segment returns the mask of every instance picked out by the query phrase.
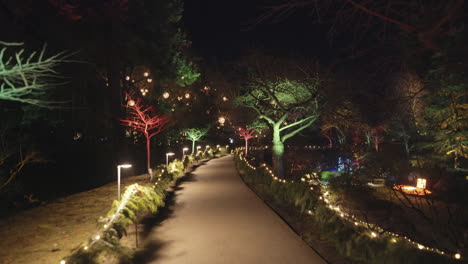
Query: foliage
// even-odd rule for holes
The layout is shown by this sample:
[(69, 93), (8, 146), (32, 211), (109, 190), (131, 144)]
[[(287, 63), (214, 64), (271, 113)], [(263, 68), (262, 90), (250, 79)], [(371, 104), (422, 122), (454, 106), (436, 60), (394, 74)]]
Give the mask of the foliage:
[[(373, 238), (367, 229), (361, 226), (356, 226), (340, 217), (324, 203), (320, 196), (320, 191), (311, 191), (306, 183), (300, 182), (288, 183), (286, 184), (273, 180), (266, 170), (261, 168), (252, 169), (235, 154), (236, 165), (242, 177), (247, 183), (265, 186), (268, 192), (280, 203), (286, 206), (292, 206), (302, 213), (309, 213), (305, 218), (315, 230), (321, 230), (321, 236), (333, 243), (340, 253), (354, 260), (369, 263), (387, 263), (448, 263), (449, 259), (445, 256), (420, 250), (413, 245), (403, 239), (394, 241), (385, 236), (385, 234), (380, 234), (377, 238)], [(313, 180), (312, 176), (306, 176), (306, 178)]]
[(186, 129), (183, 131), (187, 134), (186, 138), (193, 141), (197, 141), (207, 134), (208, 133), (208, 129), (204, 128), (203, 129), (193, 128), (188, 128), (190, 129)]
[(186, 139), (191, 140), (192, 142), (192, 153), (194, 153), (195, 149), (195, 142), (199, 140), (203, 137), (208, 133), (208, 129), (206, 128), (200, 128), (202, 129), (196, 128), (189, 128), (189, 129), (182, 130), (184, 131), (182, 132), (186, 134)]
[[(68, 56), (64, 51), (48, 57), (46, 55), (46, 45), (39, 51), (34, 51), (28, 54), (26, 53), (22, 43), (9, 43), (0, 41), (0, 46), (3, 46), (0, 50), (0, 100), (16, 101), (22, 103), (29, 104), (41, 107), (50, 108), (57, 107), (64, 103), (59, 101), (50, 101), (46, 99), (47, 93), (51, 88), (60, 84), (53, 80), (60, 77), (56, 71), (57, 66), (65, 61)], [(9, 52), (12, 47), (14, 52)]]
[(201, 74), (197, 72), (193, 63), (187, 60), (187, 58), (183, 57), (179, 54), (177, 54), (173, 59), (174, 68), (176, 68), (177, 69), (176, 82), (179, 86), (184, 87), (192, 84), (197, 80), (200, 75)]
[(458, 169), (461, 165), (461, 159), (468, 159), (468, 94), (467, 90), (468, 80), (465, 75), (461, 72), (452, 71), (450, 67), (453, 64), (464, 64), (459, 58), (452, 58), (447, 54), (440, 53), (435, 55), (433, 59), (434, 63), (433, 70), (429, 73), (430, 83), (433, 87), (433, 93), (428, 96), (427, 120), (428, 125), (426, 128), (427, 132), (433, 139), (425, 146), (439, 153), (440, 160), (444, 160), (448, 157), (453, 157), (454, 162), (453, 167)]
[(128, 119), (120, 119), (122, 125), (130, 127), (135, 130), (144, 135), (146, 139), (147, 163), (147, 167), (149, 170), (151, 161), (150, 156), (151, 149), (150, 148), (150, 139), (161, 132), (166, 128), (166, 124), (169, 122), (169, 118), (161, 114), (156, 113), (153, 106), (146, 106), (142, 104), (142, 100), (139, 98), (134, 101), (131, 96), (127, 93), (128, 103), (124, 107), (128, 108), (130, 111)]
[[(265, 72), (257, 65), (258, 69), (254, 69), (248, 78), (246, 85), (248, 89), (245, 94), (237, 97), (234, 101), (236, 105), (253, 109), (257, 114), (259, 119), (263, 120), (272, 128), (273, 136), (272, 140), (273, 146), (273, 165), (275, 172), (280, 178), (284, 178), (284, 168), (283, 163), (284, 145), (285, 141), (312, 125), (316, 121), (320, 114), (321, 110), (321, 96), (319, 88), (321, 87), (322, 81), (317, 74), (311, 75), (304, 73), (297, 76), (297, 72), (301, 72), (301, 68), (294, 69), (292, 73), (283, 73), (283, 75), (276, 75), (277, 68), (270, 72)], [(272, 58), (267, 58), (271, 63), (267, 67), (284, 67), (279, 60)]]
[[(166, 195), (166, 191), (173, 182), (185, 174), (185, 170), (197, 159), (192, 156), (186, 155), (183, 161), (175, 160), (166, 166), (162, 165), (155, 167), (153, 171), (156, 175), (151, 183), (145, 186), (136, 184), (128, 186), (120, 201), (114, 201), (111, 208), (105, 217), (99, 220), (99, 227), (105, 226), (101, 232), (99, 239), (92, 238), (85, 244), (80, 245), (73, 250), (70, 256), (66, 258), (66, 263), (73, 264), (83, 264), (102, 263), (103, 259), (109, 260), (108, 258), (115, 259), (121, 263), (131, 263), (132, 250), (121, 245), (119, 241), (126, 233), (129, 226), (136, 221), (138, 221), (138, 215), (145, 213), (156, 213), (160, 207), (164, 206), (164, 199)], [(211, 152), (207, 154), (210, 158), (214, 157)]]

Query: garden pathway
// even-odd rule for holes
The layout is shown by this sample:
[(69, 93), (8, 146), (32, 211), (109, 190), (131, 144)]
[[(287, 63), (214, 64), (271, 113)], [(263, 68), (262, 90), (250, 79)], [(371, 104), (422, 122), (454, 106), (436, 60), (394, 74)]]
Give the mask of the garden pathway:
[(304, 264), (327, 263), (292, 231), (288, 225), (278, 216), (244, 184), (235, 168), (233, 156), (226, 156), (221, 158), (212, 160), (196, 169), (191, 175), (185, 176), (189, 179), (181, 184), (175, 194), (174, 203), (170, 208), (171, 212), (168, 218), (161, 222), (151, 230), (145, 242), (144, 248), (139, 254), (140, 263), (189, 264), (231, 263), (258, 264), (266, 263), (281, 264)]

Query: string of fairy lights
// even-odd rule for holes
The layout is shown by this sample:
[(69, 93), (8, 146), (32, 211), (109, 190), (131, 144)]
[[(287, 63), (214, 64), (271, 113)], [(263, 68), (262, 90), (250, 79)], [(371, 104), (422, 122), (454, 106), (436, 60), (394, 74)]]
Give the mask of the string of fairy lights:
[[(122, 216), (121, 211), (125, 208), (132, 197), (138, 190), (139, 185), (136, 183), (129, 186), (123, 195), (121, 200), (117, 209), (108, 219), (108, 220), (97, 233), (91, 238), (89, 242), (84, 244), (80, 249), (87, 251), (96, 243), (100, 241), (105, 235), (105, 232), (108, 232), (109, 228)], [(157, 181), (151, 186), (155, 189), (162, 178), (161, 177), (165, 170), (163, 168), (160, 173), (157, 177)], [(59, 264), (66, 264), (66, 259), (62, 259)], [(79, 252), (79, 248), (78, 250), (74, 252)]]
[[(423, 245), (423, 244), (415, 241), (406, 236), (398, 234), (393, 232), (387, 231), (375, 224), (373, 224), (360, 220), (354, 215), (345, 212), (349, 211), (333, 203), (330, 199), (330, 194), (326, 186), (312, 179), (310, 175), (307, 175), (301, 178), (301, 181), (309, 185), (309, 189), (313, 192), (316, 188), (320, 193), (319, 200), (322, 200), (326, 204), (328, 208), (335, 212), (338, 216), (356, 226), (360, 226), (365, 228), (371, 238), (375, 238), (387, 236), (390, 237), (390, 242), (396, 243), (400, 240), (404, 240), (420, 250), (424, 250), (436, 253), (442, 255), (450, 256), (459, 261), (462, 257), (460, 253), (449, 253), (443, 250)], [(261, 164), (259, 168), (264, 168), (273, 179), (274, 180), (284, 184), (292, 183), (295, 181), (281, 179), (274, 175), (273, 171), (265, 164)], [(243, 151), (239, 151), (238, 157), (242, 161), (250, 168), (254, 170), (258, 169), (249, 163), (246, 158), (243, 157)], [(310, 210), (306, 211), (310, 216), (314, 213)], [(244, 148), (237, 148), (241, 150)]]

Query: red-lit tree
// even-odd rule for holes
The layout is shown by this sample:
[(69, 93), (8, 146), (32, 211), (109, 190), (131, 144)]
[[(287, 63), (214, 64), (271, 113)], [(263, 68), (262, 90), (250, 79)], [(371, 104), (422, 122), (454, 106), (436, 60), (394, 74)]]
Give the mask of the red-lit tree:
[(252, 128), (246, 127), (245, 128), (238, 126), (239, 127), (234, 127), (236, 131), (236, 132), (241, 138), (245, 140), (245, 156), (247, 156), (248, 152), (248, 140), (257, 136), (256, 130)]
[(128, 119), (120, 119), (122, 125), (127, 126), (132, 128), (136, 131), (141, 133), (145, 136), (146, 140), (147, 160), (147, 168), (151, 178), (152, 176), (150, 164), (150, 139), (154, 136), (161, 132), (165, 129), (169, 119), (167, 116), (157, 113), (156, 112), (153, 106), (148, 106), (143, 104), (140, 98), (133, 100), (129, 94), (126, 94), (127, 104), (122, 106), (130, 110)]

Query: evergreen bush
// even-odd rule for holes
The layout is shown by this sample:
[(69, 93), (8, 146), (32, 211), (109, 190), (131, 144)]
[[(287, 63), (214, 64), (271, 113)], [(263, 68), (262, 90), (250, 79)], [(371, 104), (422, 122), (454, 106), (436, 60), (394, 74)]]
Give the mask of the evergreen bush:
[[(65, 259), (67, 264), (117, 263), (122, 264), (131, 263), (132, 255), (132, 250), (121, 245), (120, 240), (126, 233), (127, 228), (138, 220), (138, 215), (145, 213), (156, 213), (159, 208), (164, 206), (164, 201), (168, 188), (175, 180), (184, 175), (185, 171), (192, 163), (202, 159), (202, 152), (200, 151), (195, 155), (186, 155), (182, 161), (176, 159), (167, 165), (158, 165), (153, 170), (154, 175), (152, 182), (145, 186), (134, 184), (127, 187), (122, 197), (121, 201), (113, 201), (112, 206), (106, 216), (99, 219), (99, 227), (103, 228), (99, 233), (99, 238), (93, 237), (86, 243), (81, 244), (73, 250), (71, 254)], [(214, 156), (212, 151), (207, 153), (210, 158)]]

